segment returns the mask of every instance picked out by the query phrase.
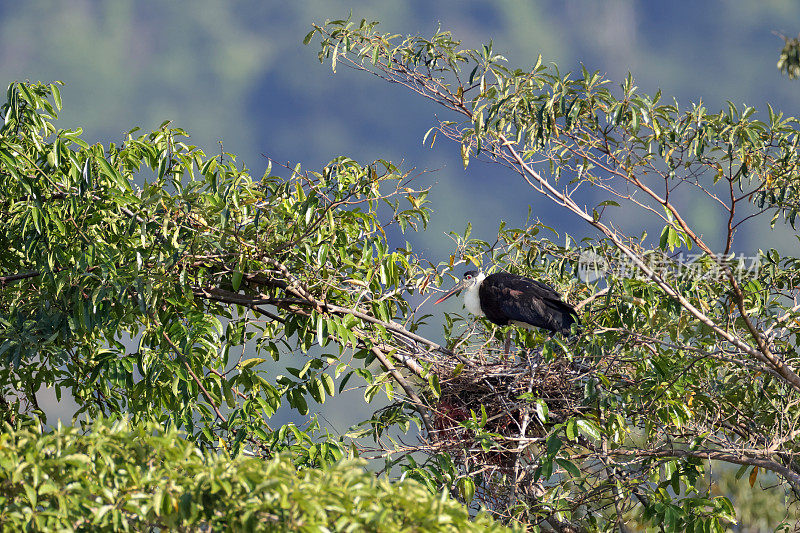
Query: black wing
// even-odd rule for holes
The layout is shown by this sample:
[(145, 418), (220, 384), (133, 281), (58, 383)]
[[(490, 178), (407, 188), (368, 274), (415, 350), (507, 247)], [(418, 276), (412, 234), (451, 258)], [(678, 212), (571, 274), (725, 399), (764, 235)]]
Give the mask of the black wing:
[(501, 272), (488, 276), (483, 282), (480, 289), (481, 309), (489, 320), (499, 325), (506, 325), (511, 321), (522, 322), (554, 332), (568, 333), (573, 323), (579, 322), (574, 308), (561, 300), (560, 294), (548, 285), (533, 279), (509, 273)]

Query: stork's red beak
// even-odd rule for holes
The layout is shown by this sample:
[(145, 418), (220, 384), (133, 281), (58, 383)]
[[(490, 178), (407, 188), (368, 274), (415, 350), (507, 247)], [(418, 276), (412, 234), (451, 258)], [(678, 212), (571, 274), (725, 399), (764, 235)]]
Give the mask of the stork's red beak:
[(462, 280), (452, 289), (443, 296), (433, 303), (434, 305), (442, 302), (464, 289), (465, 282)]

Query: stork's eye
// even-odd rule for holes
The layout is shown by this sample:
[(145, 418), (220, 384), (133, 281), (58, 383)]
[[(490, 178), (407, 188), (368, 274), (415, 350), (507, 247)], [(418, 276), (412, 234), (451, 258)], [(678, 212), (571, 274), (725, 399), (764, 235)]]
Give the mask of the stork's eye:
[(468, 274), (466, 276), (465, 274), (465, 279), (469, 280), (472, 279), (473, 276)]

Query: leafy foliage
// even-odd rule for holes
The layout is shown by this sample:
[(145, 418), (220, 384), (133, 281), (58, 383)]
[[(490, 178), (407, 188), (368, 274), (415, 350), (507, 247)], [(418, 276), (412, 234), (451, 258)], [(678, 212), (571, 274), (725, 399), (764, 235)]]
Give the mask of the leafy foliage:
[[(387, 426), (405, 428), (425, 417), (419, 399), (391, 362), (393, 352), (442, 349), (392, 320), (401, 315), (412, 330), (418, 322), (405, 297), (428, 284), (437, 273), (420, 265), (409, 246), (389, 248), (386, 234), (424, 226), (427, 219), (426, 191), (413, 189), (409, 178), (388, 161), (364, 166), (342, 156), (318, 173), (289, 169), (289, 180), (269, 174), (256, 183), (229, 153), (209, 158), (198, 148), (186, 143), (186, 133), (165, 123), (158, 130), (140, 135), (130, 132), (122, 145), (87, 145), (76, 130), (57, 130), (52, 122), (61, 104), (58, 85), (13, 83), (9, 88), (0, 131), (0, 208), (5, 223), (0, 231), (2, 302), (0, 345), (3, 419), (16, 427), (30, 423), (33, 415), (44, 416), (35, 397), (41, 387), (52, 387), (59, 397), (66, 389), (77, 401), (83, 419), (126, 414), (136, 426), (154, 421), (164, 428), (179, 428), (200, 448), (234, 456), (244, 451), (264, 458), (289, 451), (296, 466), (323, 467), (363, 451), (356, 438), (373, 433), (379, 439)], [(367, 402), (383, 390), (391, 397), (397, 379), (410, 391), (410, 400), (377, 420), (367, 420), (345, 435), (332, 435), (311, 417), (303, 429), (290, 424), (274, 429), (268, 421), (282, 404), (308, 416), (313, 406), (336, 394), (336, 378), (340, 390), (361, 380)], [(265, 364), (288, 359), (284, 375)]]
[[(440, 104), (452, 113), (425, 135), (431, 145), (439, 135), (459, 143), (465, 167), (477, 156), (514, 170), (529, 187), (593, 228), (599, 237), (558, 248), (536, 236), (540, 225), (514, 230), (501, 228), (498, 243), (460, 240), (459, 256), (550, 279), (579, 270), (588, 253), (599, 260), (603, 279), (569, 290), (583, 299), (585, 331), (571, 344), (522, 338), (531, 372), (498, 361), (474, 374), (517, 376), (490, 400), (497, 411), (492, 428), (474, 407), (487, 405), (488, 397), (443, 406), (446, 414), (464, 427), (478, 428), (473, 446), (458, 432), (462, 450), (452, 453), (455, 470), (481, 482), (485, 505), (533, 521), (568, 522), (575, 528), (607, 528), (632, 520), (673, 530), (718, 530), (736, 518), (731, 502), (707, 489), (708, 459), (719, 459), (751, 472), (754, 482), (763, 468), (777, 473), (795, 497), (800, 493), (800, 466), (796, 461), (796, 408), (800, 384), (798, 373), (798, 260), (774, 250), (753, 251), (746, 269), (733, 255), (737, 231), (752, 223), (773, 226), (780, 219), (795, 229), (798, 170), (798, 120), (770, 109), (764, 118), (745, 105), (711, 113), (700, 103), (682, 111), (677, 102), (663, 103), (660, 91), (653, 97), (639, 93), (630, 75), (615, 93), (599, 72), (561, 73), (556, 65), (515, 68), (489, 44), (477, 50), (461, 49), (452, 34), (442, 29), (430, 38), (378, 33), (376, 23), (336, 20), (314, 28), (307, 39), (320, 35), (320, 60), (369, 72)], [(724, 227), (721, 243), (703, 237), (683, 211), (684, 198), (706, 197), (703, 209)], [(664, 229), (655, 243), (640, 231), (627, 235), (615, 221), (619, 207), (638, 211)], [(460, 330), (453, 345), (470, 349), (471, 361), (486, 357), (495, 329)], [(539, 372), (543, 369), (572, 376), (556, 398)], [(508, 405), (513, 409), (503, 426), (496, 421)], [(508, 490), (527, 483), (539, 484), (535, 491)], [(517, 391), (520, 378), (530, 381), (528, 393)], [(494, 442), (495, 457), (486, 458), (486, 442)], [(455, 376), (466, 372), (466, 363), (450, 370)], [(488, 480), (477, 472), (495, 472)], [(502, 393), (524, 402), (514, 404)]]
[[(427, 519), (461, 520), (455, 511), (430, 511), (406, 523), (389, 500), (359, 509), (343, 505), (348, 493), (375, 489), (354, 458), (384, 458), (386, 471), (419, 481), (434, 496), (449, 494), (475, 509), (483, 507), (510, 523), (568, 531), (611, 530), (629, 522), (671, 530), (716, 531), (737, 520), (731, 501), (708, 484), (710, 460), (733, 464), (753, 487), (765, 469), (776, 474), (794, 500), (800, 492), (796, 421), (798, 400), (798, 259), (775, 250), (758, 250), (757, 267), (744, 270), (732, 259), (737, 231), (748, 225), (796, 227), (798, 121), (770, 109), (762, 119), (748, 106), (710, 114), (701, 103), (686, 109), (640, 93), (629, 76), (616, 94), (599, 73), (561, 74), (556, 67), (511, 68), (491, 46), (465, 51), (447, 30), (429, 39), (378, 34), (375, 23), (341, 20), (314, 27), (304, 42), (321, 37), (320, 59), (366, 71), (435, 101), (453, 113), (424, 136), (432, 145), (438, 135), (459, 143), (465, 167), (478, 156), (518, 172), (525, 185), (595, 229), (596, 237), (577, 242), (536, 220), (518, 229), (501, 224), (494, 244), (456, 233), (448, 262), (425, 264), (401, 235), (425, 227), (429, 216), (427, 190), (388, 161), (363, 165), (341, 156), (318, 172), (285, 167), (286, 179), (267, 170), (258, 181), (228, 153), (209, 157), (167, 122), (153, 132), (127, 134), (123, 143), (88, 146), (76, 130), (57, 130), (52, 121), (62, 105), (58, 85), (11, 84), (0, 130), (0, 306), (0, 383), (8, 463), (26, 464), (4, 488), (20, 507), (40, 505), (40, 491), (64, 518), (85, 503), (99, 524), (195, 524), (310, 520), (372, 527), (384, 512), (399, 529)], [(501, 348), (510, 331), (453, 312), (444, 316), (445, 347), (421, 335), (425, 293), (464, 263), (527, 274), (555, 285), (580, 311), (584, 327), (572, 338), (519, 330), (513, 356)], [(315, 406), (348, 387), (361, 387), (367, 404), (381, 394), (391, 402), (339, 435), (317, 424)], [(37, 428), (37, 392), (43, 386), (76, 397), (88, 436), (64, 428), (48, 434)], [(332, 482), (318, 499), (275, 507), (269, 498), (301, 479), (326, 488), (327, 476), (354, 476), (344, 493)], [(685, 194), (708, 198), (707, 209), (725, 227), (721, 244), (702, 237), (682, 210)], [(657, 241), (638, 231), (627, 235), (615, 220), (622, 207), (642, 212), (662, 230)], [(227, 497), (251, 491), (258, 500), (223, 518), (214, 499), (192, 506), (207, 490)], [(79, 475), (62, 486), (76, 495), (64, 497), (52, 479), (106, 468), (110, 487)], [(303, 427), (270, 425), (278, 409), (287, 406), (309, 420)], [(29, 450), (54, 450), (54, 474), (42, 475)], [(419, 485), (380, 485), (406, 506)], [(94, 507), (84, 499), (101, 497), (130, 478), (134, 485)], [(255, 472), (270, 468), (283, 480), (273, 491)], [(96, 420), (130, 416), (130, 428)], [(587, 256), (603, 277), (585, 277)], [(590, 205), (585, 188), (605, 198)], [(417, 444), (401, 437), (419, 427)]]
[[(420, 271), (409, 248), (388, 249), (384, 230), (393, 224), (403, 229), (426, 222), (425, 191), (414, 191), (394, 165), (383, 161), (367, 167), (342, 157), (319, 173), (302, 174), (297, 167), (288, 181), (268, 174), (257, 183), (226, 154), (207, 159), (201, 150), (184, 142), (186, 132), (166, 127), (137, 137), (130, 133), (122, 146), (87, 146), (76, 131), (55, 130), (50, 121), (60, 103), (57, 86), (12, 84), (3, 111), (5, 123), (0, 141), (3, 200), (2, 259), (3, 279), (3, 334), (0, 352), (6, 359), (2, 380), (5, 395), (15, 395), (35, 408), (35, 392), (42, 386), (69, 390), (89, 417), (129, 411), (136, 421), (153, 418), (185, 430), (206, 446), (221, 444), (235, 453), (246, 439), (274, 452), (289, 444), (284, 432), (274, 433), (265, 422), (284, 400), (305, 416), (310, 400), (320, 403), (335, 392), (332, 374), (349, 376), (353, 369), (338, 357), (349, 344), (360, 375), (370, 383), (381, 383), (361, 362), (369, 353), (369, 342), (381, 343), (387, 332), (358, 333), (357, 326), (370, 321), (384, 322), (409, 309), (400, 292), (413, 291)], [(266, 379), (262, 364), (295, 349), (307, 359), (287, 375)], [(311, 462), (330, 461), (341, 455), (343, 447), (335, 442)], [(331, 341), (338, 343), (338, 354), (307, 355), (313, 345), (325, 346)], [(363, 302), (363, 318), (356, 318), (348, 306)], [(337, 301), (338, 307), (327, 309), (325, 301)], [(379, 204), (388, 222), (379, 221)], [(131, 339), (138, 349), (128, 352)]]
[(87, 435), (66, 426), (44, 434), (34, 428), (14, 430), (8, 427), (0, 436), (0, 520), (6, 528), (18, 530), (54, 530), (67, 531), (106, 530), (179, 529), (187, 531), (267, 529), (277, 531), (347, 530), (372, 531), (482, 531), (490, 527), (500, 531), (508, 530), (482, 514), (471, 520), (462, 506), (430, 492), (412, 480), (396, 483), (380, 480), (364, 470), (364, 461), (345, 460), (327, 469), (298, 469), (288, 456), (279, 456), (267, 461), (241, 455), (233, 457), (205, 451), (174, 431), (163, 432), (157, 424), (134, 425), (124, 421), (98, 420)]
[(800, 75), (800, 39), (796, 38), (790, 39), (784, 36), (784, 46), (781, 51), (777, 65), (777, 68), (791, 79), (797, 79)]

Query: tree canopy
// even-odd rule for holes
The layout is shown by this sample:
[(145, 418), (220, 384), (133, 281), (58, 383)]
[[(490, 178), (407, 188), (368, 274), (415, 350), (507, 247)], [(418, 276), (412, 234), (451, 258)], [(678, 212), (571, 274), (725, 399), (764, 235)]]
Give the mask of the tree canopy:
[[(364, 165), (342, 155), (318, 171), (270, 165), (258, 180), (229, 153), (208, 156), (169, 122), (153, 131), (129, 131), (122, 143), (87, 145), (79, 130), (57, 129), (53, 122), (62, 104), (58, 84), (12, 83), (8, 89), (0, 134), (0, 326), (0, 398), (4, 428), (0, 440), (2, 519), (31, 529), (50, 527), (308, 527), (388, 529), (496, 527), (484, 511), (510, 525), (567, 531), (611, 530), (631, 523), (670, 530), (713, 531), (737, 521), (733, 503), (709, 484), (711, 460), (732, 465), (755, 486), (766, 470), (778, 476), (791, 506), (800, 492), (797, 433), (798, 259), (779, 250), (759, 250), (747, 259), (735, 256), (737, 231), (746, 225), (783, 226), (795, 233), (799, 122), (769, 108), (763, 117), (747, 106), (711, 113), (699, 102), (686, 109), (640, 93), (629, 76), (615, 92), (599, 72), (560, 73), (556, 65), (515, 68), (491, 47), (465, 51), (450, 33), (441, 29), (429, 39), (378, 33), (376, 23), (341, 20), (315, 26), (304, 42), (319, 38), (320, 60), (365, 71), (443, 105), (449, 112), (424, 138), (432, 147), (438, 136), (458, 142), (465, 167), (477, 157), (519, 174), (521, 191), (555, 203), (597, 232), (581, 242), (559, 234), (557, 224), (537, 220), (517, 229), (501, 223), (493, 244), (454, 232), (450, 258), (433, 265), (415, 252), (405, 235), (425, 229), (431, 210), (420, 174), (383, 160)], [(554, 286), (581, 312), (584, 328), (574, 338), (517, 330), (511, 357), (502, 350), (507, 330), (462, 314), (428, 315), (427, 299), (466, 263), (533, 276)], [(364, 402), (386, 398), (371, 416), (338, 434), (319, 424), (314, 414), (326, 399), (352, 387), (362, 389)], [(46, 429), (36, 394), (44, 386), (77, 399), (76, 428)], [(703, 196), (711, 216), (725, 227), (720, 242), (704, 238), (680, 204), (685, 195)], [(661, 230), (656, 240), (616, 223), (622, 208), (635, 210)], [(304, 426), (274, 423), (281, 406), (309, 420)], [(383, 480), (365, 473), (357, 458), (381, 460)], [(444, 342), (427, 332), (442, 321)]]
[(363, 468), (366, 462), (352, 459), (338, 462), (327, 469), (298, 468), (286, 454), (265, 460), (240, 454), (235, 456), (207, 452), (174, 430), (166, 431), (155, 423), (133, 425), (122, 420), (114, 423), (101, 419), (85, 435), (76, 428), (60, 427), (45, 433), (34, 427), (0, 434), (0, 466), (11, 475), (4, 476), (0, 517), (4, 526), (42, 530), (139, 530), (156, 527), (196, 530), (249, 530), (312, 531), (324, 530), (399, 531), (484, 530), (488, 527), (507, 530), (483, 514), (472, 522), (459, 503), (433, 495), (423, 486), (414, 482), (392, 484), (386, 479), (378, 479)]

